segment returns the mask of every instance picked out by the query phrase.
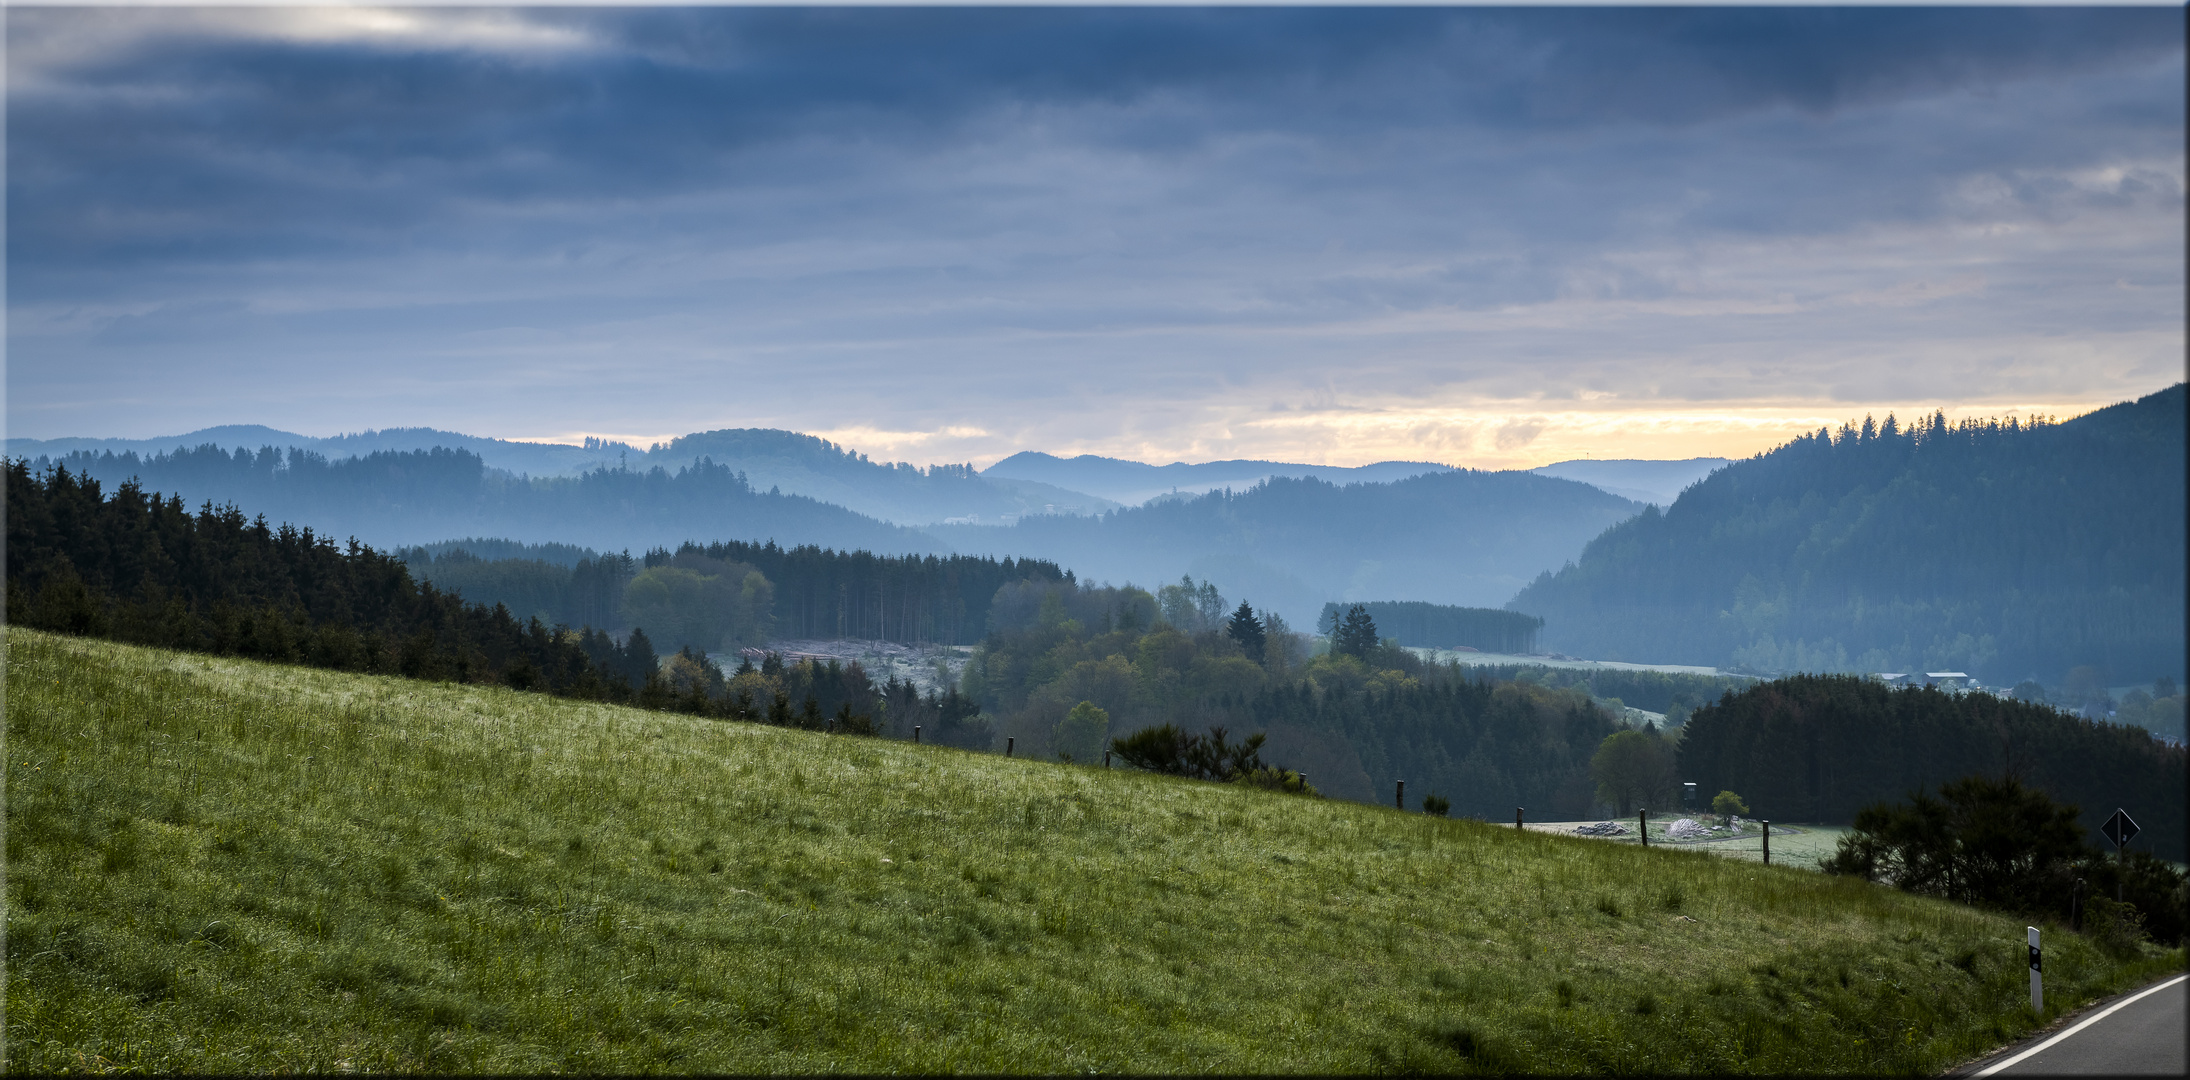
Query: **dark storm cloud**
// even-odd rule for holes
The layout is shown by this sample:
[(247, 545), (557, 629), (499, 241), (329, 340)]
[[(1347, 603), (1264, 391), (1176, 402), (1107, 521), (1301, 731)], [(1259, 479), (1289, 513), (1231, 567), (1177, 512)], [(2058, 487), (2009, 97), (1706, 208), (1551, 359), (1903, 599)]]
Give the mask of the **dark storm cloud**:
[[(856, 174), (889, 169), (896, 155), (929, 155), (1020, 122), (1070, 125), (1070, 137), (1128, 152), (1175, 156), (1254, 133), (1363, 147), (1425, 129), (1521, 132), (1536, 142), (1615, 125), (1677, 126), (1782, 108), (1813, 115), (1918, 93), (2131, 64), (2179, 49), (2181, 10), (1539, 10), (742, 10), (679, 9), (648, 12), (539, 12), (531, 18), (580, 32), (593, 47), (542, 53), (162, 33), (52, 70), (11, 98), (13, 257), (30, 267), (124, 260), (207, 260), (474, 241), (433, 231), (480, 209), (842, 179), (800, 174), (810, 160), (771, 160), (766, 150), (817, 138), (855, 149), (830, 165)], [(17, 42), (112, 12), (12, 11)], [(557, 229), (496, 235), (495, 242), (557, 243)], [(1346, 173), (1299, 182), (1359, 183)]]
[[(2143, 234), (2181, 227), (2182, 13), (2181, 9), (781, 9), (284, 11), (9, 8), (10, 418), (81, 417), (95, 377), (161, 387), (177, 412), (219, 402), (313, 401), (328, 425), (464, 421), (415, 411), (442, 386), (533, 386), (498, 408), (628, 432), (651, 410), (663, 430), (761, 420), (815, 427), (768, 379), (787, 363), (841, 379), (833, 407), (862, 423), (936, 429), (983, 414), (1071, 404), (1095, 431), (1169, 423), (1250, 387), (1257, 400), (1336, 399), (1333, 365), (1399, 386), (1572, 396), (1584, 390), (1736, 397), (1800, 381), (1791, 368), (1694, 359), (1742, 340), (1776, 353), (1847, 338), (1847, 317), (1784, 315), (1821, 296), (1883, 297), (1955, 274), (1983, 279), (1868, 325), (1956, 350), (2019, 320), (2062, 334), (2134, 332), (2179, 323), (2180, 252)], [(660, 386), (628, 374), (642, 355), (663, 384), (736, 379), (738, 407), (669, 420)], [(2059, 231), (2040, 248), (1963, 250), (1937, 229), (1994, 237), (2037, 227)], [(1495, 333), (1448, 316), (1543, 306), (1539, 330)], [(1613, 349), (1643, 349), (1629, 383), (1591, 367)], [(1933, 237), (1930, 250), (1885, 250), (1880, 228)], [(1838, 360), (1820, 380), (1859, 386), (1876, 372)], [(1618, 306), (1677, 302), (1728, 316)], [(367, 396), (396, 415), (344, 413)]]

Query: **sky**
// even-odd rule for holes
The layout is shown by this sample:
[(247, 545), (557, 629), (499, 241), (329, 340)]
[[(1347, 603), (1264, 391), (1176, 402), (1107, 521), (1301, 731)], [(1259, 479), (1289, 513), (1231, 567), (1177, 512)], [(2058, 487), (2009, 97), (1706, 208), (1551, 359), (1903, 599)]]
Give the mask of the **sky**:
[(146, 437), (252, 422), (318, 436), (407, 425), (557, 442), (593, 435), (643, 442), (728, 426), (815, 432), (884, 460), (990, 462), (1020, 450), (1188, 461), (1244, 457), (1345, 465), (1400, 459), (1508, 469), (1573, 458), (1741, 456), (1864, 414), (2071, 415), (2181, 381), (2185, 354), (2184, 9), (794, 8), (7, 8), (7, 435)]

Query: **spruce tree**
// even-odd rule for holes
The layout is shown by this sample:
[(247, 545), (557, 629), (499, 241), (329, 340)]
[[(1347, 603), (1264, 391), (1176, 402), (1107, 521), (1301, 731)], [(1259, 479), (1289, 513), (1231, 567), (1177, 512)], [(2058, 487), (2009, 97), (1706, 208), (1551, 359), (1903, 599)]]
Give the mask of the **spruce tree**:
[(1375, 623), (1363, 605), (1354, 604), (1334, 632), (1332, 651), (1342, 655), (1352, 655), (1366, 660), (1379, 644), (1378, 632)]
[(1243, 600), (1228, 622), (1227, 629), (1229, 636), (1239, 643), (1248, 657), (1260, 664), (1265, 658), (1266, 630), (1262, 621), (1258, 619), (1248, 602)]

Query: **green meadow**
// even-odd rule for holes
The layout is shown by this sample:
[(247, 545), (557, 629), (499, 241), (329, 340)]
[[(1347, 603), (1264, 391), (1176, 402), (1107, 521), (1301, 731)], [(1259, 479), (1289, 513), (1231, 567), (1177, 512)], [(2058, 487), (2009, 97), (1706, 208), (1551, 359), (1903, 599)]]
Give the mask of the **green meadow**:
[[(1570, 838), (1228, 786), (572, 702), (504, 690), (335, 673), (7, 631), (6, 1068), (12, 1071), (1376, 1072), (1936, 1072), (2029, 1030), (2021, 921), (1797, 868)], [(2059, 930), (2048, 935), (2049, 1015), (2182, 966), (2181, 952), (2112, 957)]]

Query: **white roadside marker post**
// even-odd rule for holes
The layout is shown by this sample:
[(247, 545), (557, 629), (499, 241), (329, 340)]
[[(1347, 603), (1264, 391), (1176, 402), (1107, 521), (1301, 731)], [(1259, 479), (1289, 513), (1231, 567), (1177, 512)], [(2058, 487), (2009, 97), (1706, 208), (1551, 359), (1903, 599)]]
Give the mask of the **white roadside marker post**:
[(2026, 927), (2028, 950), (2030, 1000), (2033, 1012), (2043, 1016), (2042, 957), (2039, 929), (2033, 927)]

